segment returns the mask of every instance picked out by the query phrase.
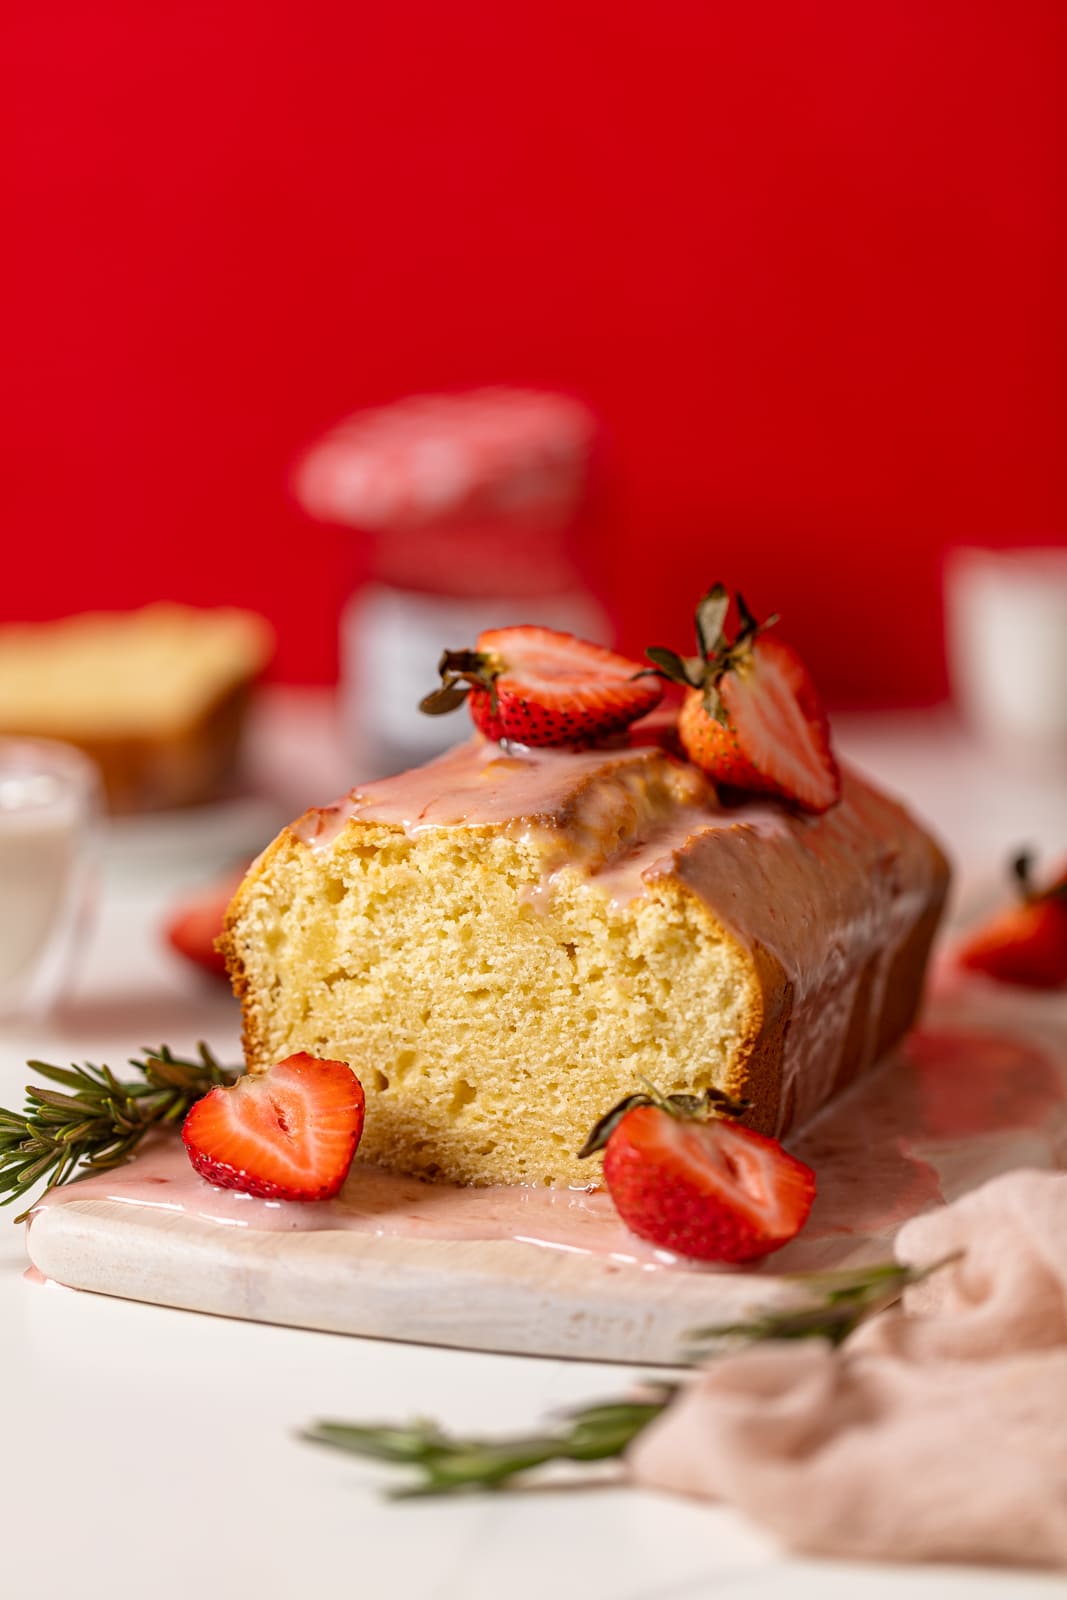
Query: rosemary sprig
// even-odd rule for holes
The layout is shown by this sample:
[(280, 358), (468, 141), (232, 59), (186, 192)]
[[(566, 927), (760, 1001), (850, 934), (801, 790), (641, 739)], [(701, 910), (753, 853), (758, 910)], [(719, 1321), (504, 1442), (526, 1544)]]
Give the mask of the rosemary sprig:
[(302, 1435), (305, 1439), (360, 1456), (414, 1468), (420, 1475), (416, 1482), (391, 1491), (391, 1498), (408, 1498), (497, 1489), (513, 1477), (553, 1461), (595, 1462), (620, 1456), (640, 1431), (664, 1409), (675, 1387), (657, 1384), (646, 1399), (606, 1402), (563, 1413), (560, 1426), (544, 1434), (489, 1440), (478, 1437), (450, 1436), (432, 1422), (418, 1421), (408, 1427), (370, 1426), (331, 1421), (319, 1421)]
[(894, 1303), (908, 1289), (963, 1255), (958, 1250), (920, 1269), (891, 1261), (864, 1268), (791, 1275), (787, 1281), (802, 1285), (821, 1298), (802, 1306), (768, 1310), (747, 1321), (696, 1329), (692, 1334), (691, 1360), (708, 1355), (708, 1346), (726, 1342), (752, 1343), (764, 1340), (793, 1340), (812, 1337), (824, 1338), (836, 1348), (862, 1323)]
[[(221, 1066), (205, 1043), (200, 1043), (196, 1059), (179, 1058), (165, 1045), (128, 1060), (141, 1076), (134, 1080), (119, 1080), (108, 1066), (72, 1065), (69, 1069), (34, 1060), (27, 1063), (29, 1069), (68, 1092), (30, 1085), (26, 1089), (26, 1105), (21, 1113), (0, 1108), (0, 1206), (26, 1196), (44, 1179), (46, 1190), (122, 1163), (150, 1130), (180, 1121), (193, 1103), (217, 1085), (231, 1083), (239, 1073)], [(14, 1220), (20, 1222), (29, 1214), (27, 1210)]]
[[(492, 1439), (449, 1435), (432, 1422), (418, 1421), (409, 1426), (351, 1424), (338, 1421), (319, 1421), (303, 1433), (303, 1439), (364, 1457), (415, 1470), (416, 1480), (390, 1492), (392, 1499), (500, 1489), (516, 1477), (552, 1461), (596, 1462), (621, 1456), (640, 1432), (666, 1409), (683, 1385), (661, 1383), (643, 1386), (641, 1397), (601, 1403), (562, 1414), (561, 1425), (544, 1433)], [(888, 1307), (905, 1290), (959, 1257), (958, 1251), (924, 1268), (913, 1268), (891, 1261), (855, 1270), (797, 1275), (791, 1280), (811, 1288), (814, 1298), (803, 1306), (759, 1313), (750, 1321), (695, 1330), (692, 1338), (696, 1347), (728, 1341), (751, 1343), (779, 1339), (824, 1338), (836, 1347), (864, 1321)]]

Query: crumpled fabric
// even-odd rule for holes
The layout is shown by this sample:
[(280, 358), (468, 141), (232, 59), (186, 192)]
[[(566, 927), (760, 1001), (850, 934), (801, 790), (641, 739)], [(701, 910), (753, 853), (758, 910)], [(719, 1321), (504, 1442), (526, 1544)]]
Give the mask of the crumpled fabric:
[(927, 1265), (958, 1249), (965, 1254), (907, 1292), (902, 1303), (862, 1326), (836, 1351), (823, 1341), (770, 1342), (713, 1360), (639, 1437), (626, 1458), (631, 1476), (645, 1486), (727, 1502), (796, 1551), (837, 1557), (1067, 1566), (1067, 1174), (1020, 1170), (996, 1178), (950, 1205), (912, 1220), (899, 1233), (894, 1252), (904, 1264)]

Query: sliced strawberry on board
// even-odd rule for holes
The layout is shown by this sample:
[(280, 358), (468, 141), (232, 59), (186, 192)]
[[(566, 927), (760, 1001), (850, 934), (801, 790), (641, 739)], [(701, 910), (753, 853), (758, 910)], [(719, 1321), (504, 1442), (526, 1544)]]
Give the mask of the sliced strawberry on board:
[(474, 650), (446, 651), (440, 661), (441, 686), (422, 699), (420, 709), (433, 716), (451, 711), (466, 701), (475, 725), (491, 740), (506, 739), (530, 746), (586, 745), (618, 732), (657, 706), (662, 694), (660, 683), (637, 662), (564, 632), (533, 626), (519, 626), (482, 632)]
[(340, 1191), (361, 1138), (364, 1119), (364, 1093), (358, 1078), (346, 1064), (298, 1052), (260, 1074), (248, 1074), (231, 1086), (214, 1088), (189, 1110), (181, 1134), (192, 1165), (210, 1184), (266, 1198), (295, 1201), (317, 1201), (332, 1198)]
[(723, 630), (731, 599), (723, 585), (717, 583), (704, 598), (697, 609), (698, 656), (686, 658), (658, 647), (646, 652), (663, 676), (688, 688), (679, 718), (679, 737), (690, 760), (720, 784), (743, 791), (777, 795), (817, 814), (828, 810), (841, 796), (841, 775), (832, 750), (828, 720), (809, 671), (796, 651), (786, 642), (765, 632), (777, 619), (756, 623), (740, 594), (736, 598), (742, 626), (731, 643)]
[(660, 1248), (689, 1258), (733, 1264), (755, 1260), (782, 1247), (796, 1236), (807, 1220), (815, 1195), (815, 1175), (809, 1167), (785, 1151), (777, 1141), (726, 1119), (745, 1109), (711, 1089), (704, 1096), (631, 1094), (596, 1125), (580, 1154), (582, 1158), (602, 1149), (604, 1178), (622, 1222), (635, 1234)]
[(226, 980), (227, 974), (225, 959), (215, 948), (215, 942), (222, 933), (227, 908), (244, 876), (244, 870), (229, 874), (223, 879), (187, 896), (173, 909), (163, 927), (164, 937), (172, 949), (191, 963), (215, 977)]
[(1004, 983), (1037, 989), (1067, 988), (1067, 869), (1046, 888), (1038, 891), (1032, 881), (1032, 857), (1024, 851), (1013, 860), (1012, 868), (1020, 898), (1016, 905), (992, 918), (964, 942), (957, 952), (958, 962), (965, 968)]

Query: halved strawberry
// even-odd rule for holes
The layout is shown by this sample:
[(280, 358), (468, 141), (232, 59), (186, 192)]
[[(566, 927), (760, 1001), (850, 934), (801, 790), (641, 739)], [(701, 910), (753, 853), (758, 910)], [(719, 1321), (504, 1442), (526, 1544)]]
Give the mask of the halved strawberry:
[(634, 1094), (599, 1122), (580, 1153), (582, 1157), (604, 1150), (604, 1178), (621, 1219), (632, 1232), (659, 1247), (690, 1258), (727, 1263), (749, 1262), (780, 1248), (795, 1236), (807, 1220), (815, 1195), (815, 1175), (809, 1167), (785, 1151), (777, 1141), (723, 1118), (744, 1109), (712, 1089), (703, 1096)]
[(657, 647), (646, 652), (662, 675), (688, 687), (678, 722), (680, 739), (690, 760), (720, 784), (749, 792), (769, 793), (786, 798), (815, 813), (826, 811), (841, 797), (841, 776), (831, 745), (828, 721), (809, 671), (795, 650), (782, 640), (765, 632), (778, 618), (757, 624), (739, 593), (736, 597), (742, 626), (731, 643), (723, 630), (731, 598), (723, 585), (716, 584), (703, 599), (696, 613), (700, 654), (689, 659)]
[(227, 874), (225, 878), (184, 898), (172, 911), (164, 925), (164, 935), (171, 948), (186, 959), (213, 976), (225, 980), (227, 976), (225, 958), (215, 949), (215, 941), (222, 933), (227, 909), (244, 875), (243, 871)]
[(298, 1052), (260, 1074), (248, 1074), (232, 1086), (214, 1088), (190, 1109), (181, 1132), (192, 1166), (213, 1185), (267, 1198), (297, 1201), (329, 1200), (340, 1191), (359, 1143), (364, 1121), (364, 1093), (359, 1080), (346, 1064)]
[(1067, 869), (1042, 891), (1035, 888), (1032, 881), (1032, 857), (1022, 852), (1011, 864), (1021, 898), (1018, 904), (990, 920), (966, 940), (957, 953), (959, 962), (964, 967), (1006, 983), (1040, 989), (1054, 989), (1067, 986)]
[(570, 634), (536, 626), (518, 626), (482, 632), (474, 650), (446, 651), (439, 665), (442, 685), (423, 699), (419, 708), (432, 716), (451, 711), (466, 701), (476, 726), (491, 740), (506, 739), (531, 746), (587, 745), (621, 730), (656, 706), (663, 695), (659, 682), (636, 662)]

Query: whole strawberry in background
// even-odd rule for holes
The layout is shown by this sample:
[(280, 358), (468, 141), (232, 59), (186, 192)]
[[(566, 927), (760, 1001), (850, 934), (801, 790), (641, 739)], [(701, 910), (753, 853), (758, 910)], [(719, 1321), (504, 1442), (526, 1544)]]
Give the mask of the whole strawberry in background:
[(604, 1179), (622, 1222), (635, 1234), (658, 1247), (689, 1258), (731, 1264), (755, 1260), (788, 1244), (805, 1224), (815, 1197), (815, 1173), (774, 1140), (730, 1120), (746, 1108), (711, 1088), (702, 1095), (636, 1093), (623, 1100), (597, 1123), (579, 1154), (582, 1159), (602, 1150)]
[(1022, 851), (1011, 863), (1018, 896), (1017, 903), (986, 922), (961, 945), (956, 955), (961, 967), (999, 981), (1034, 989), (1056, 989), (1067, 986), (1067, 867), (1045, 889), (1038, 889), (1033, 882), (1031, 854)]
[(653, 709), (661, 700), (662, 688), (639, 663), (567, 633), (536, 626), (516, 626), (482, 632), (473, 650), (444, 651), (440, 664), (441, 686), (423, 698), (419, 709), (432, 716), (446, 713), (466, 703), (473, 722), (487, 738), (541, 747), (590, 744), (618, 732)]
[(725, 585), (715, 584), (703, 598), (695, 612), (699, 654), (689, 658), (657, 646), (645, 652), (660, 675), (686, 688), (677, 729), (688, 758), (721, 785), (742, 791), (778, 795), (815, 814), (829, 810), (841, 796), (841, 776), (832, 750), (828, 720), (810, 672), (792, 646), (768, 630), (778, 621), (775, 615), (758, 624), (738, 592), (737, 603), (740, 625), (732, 641), (724, 629), (731, 603)]
[(231, 872), (213, 883), (185, 894), (169, 913), (163, 927), (164, 938), (171, 949), (195, 967), (224, 982), (228, 982), (225, 958), (216, 948), (216, 941), (222, 933), (228, 907), (244, 876), (244, 867)]

